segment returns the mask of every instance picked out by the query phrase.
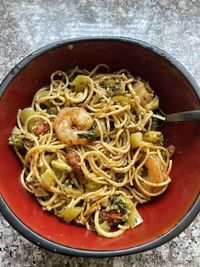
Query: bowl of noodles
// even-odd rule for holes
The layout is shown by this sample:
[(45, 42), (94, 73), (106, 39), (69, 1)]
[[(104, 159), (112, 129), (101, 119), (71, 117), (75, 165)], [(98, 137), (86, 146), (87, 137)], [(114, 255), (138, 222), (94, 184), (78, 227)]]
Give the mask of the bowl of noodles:
[(21, 234), (34, 243), (46, 249), (66, 255), (108, 257), (141, 252), (164, 244), (182, 232), (196, 217), (200, 208), (199, 190), (200, 186), (200, 165), (199, 156), (200, 150), (200, 122), (183, 122), (160, 125), (166, 119), (159, 113), (159, 108), (166, 113), (200, 109), (200, 91), (198, 85), (182, 65), (169, 55), (158, 48), (141, 41), (124, 38), (99, 38), (91, 38), (67, 40), (48, 45), (36, 51), (17, 64), (1, 84), (0, 115), (1, 126), (0, 137), (1, 153), (0, 178), (1, 202), (0, 209), (7, 221)]

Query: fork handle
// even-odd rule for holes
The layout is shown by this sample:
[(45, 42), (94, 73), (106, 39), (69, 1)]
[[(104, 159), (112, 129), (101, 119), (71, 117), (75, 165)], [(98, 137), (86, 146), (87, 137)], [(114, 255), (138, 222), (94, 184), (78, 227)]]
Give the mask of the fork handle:
[(192, 111), (188, 111), (176, 113), (169, 114), (167, 115), (166, 113), (165, 117), (165, 121), (168, 122), (186, 121), (191, 121), (200, 120), (200, 110), (194, 110)]

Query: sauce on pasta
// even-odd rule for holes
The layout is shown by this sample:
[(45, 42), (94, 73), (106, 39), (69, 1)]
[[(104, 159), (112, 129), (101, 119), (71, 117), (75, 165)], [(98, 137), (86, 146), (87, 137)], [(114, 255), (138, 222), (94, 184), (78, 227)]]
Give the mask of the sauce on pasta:
[(163, 143), (163, 135), (157, 128), (157, 122), (165, 119), (153, 111), (159, 108), (159, 98), (154, 93), (148, 82), (144, 82), (141, 78), (132, 76), (128, 70), (124, 69), (111, 73), (108, 66), (104, 64), (98, 64), (91, 72), (77, 67), (67, 72), (55, 71), (50, 78), (50, 85), (44, 87), (37, 91), (33, 99), (31, 106), (19, 111), (17, 117), (17, 125), (13, 130), (9, 142), (14, 148), (23, 165), (21, 176), (21, 182), (24, 188), (34, 195), (44, 210), (51, 212), (67, 223), (73, 223), (87, 227), (88, 230), (95, 231), (101, 236), (109, 238), (119, 236), (128, 229), (136, 227), (143, 221), (137, 210), (138, 204), (142, 204), (163, 193), (171, 180), (169, 176), (172, 165), (171, 154), (173, 147), (164, 148)]

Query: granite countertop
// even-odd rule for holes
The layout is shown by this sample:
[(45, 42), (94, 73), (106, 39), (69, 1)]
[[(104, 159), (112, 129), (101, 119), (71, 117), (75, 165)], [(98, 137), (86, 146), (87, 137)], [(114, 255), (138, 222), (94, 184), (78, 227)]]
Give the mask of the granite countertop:
[[(83, 36), (106, 36), (110, 35), (131, 37), (146, 41), (158, 46), (178, 59), (191, 73), (200, 86), (200, 0), (184, 0), (180, 1), (172, 0), (155, 1), (147, 0), (107, 0), (71, 0), (67, 1), (61, 0), (8, 0), (0, 0), (0, 81), (17, 62), (36, 49), (51, 42), (67, 38)], [(140, 254), (113, 258), (97, 259), (77, 258), (58, 255), (44, 250), (34, 245), (19, 235), (0, 215), (0, 266), (79, 266), (105, 266), (110, 267), (145, 266), (166, 266), (192, 266), (196, 267), (200, 266), (200, 230), (199, 226), (200, 220), (199, 215), (194, 221), (183, 233), (168, 243), (158, 248)]]

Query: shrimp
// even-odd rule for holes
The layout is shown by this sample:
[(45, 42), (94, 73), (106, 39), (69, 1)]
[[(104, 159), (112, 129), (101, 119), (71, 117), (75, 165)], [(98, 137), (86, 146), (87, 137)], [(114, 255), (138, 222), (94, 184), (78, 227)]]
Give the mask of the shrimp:
[(153, 98), (153, 93), (148, 91), (145, 87), (144, 83), (142, 82), (140, 82), (136, 84), (134, 88), (135, 93), (139, 96), (141, 103), (142, 106), (145, 107), (147, 103), (148, 104)]
[[(150, 155), (145, 164), (145, 166), (147, 170), (147, 175), (145, 176), (145, 180), (152, 183), (158, 184), (163, 182), (167, 180), (168, 178), (168, 176), (163, 164), (161, 161), (161, 159), (156, 155)], [(159, 192), (158, 191), (162, 188), (160, 187), (150, 186), (150, 185), (143, 183), (143, 185), (144, 189), (145, 189), (153, 193)]]
[(165, 181), (166, 177), (166, 172), (165, 172), (163, 164), (160, 159), (157, 155), (150, 155), (148, 159), (147, 160), (145, 165), (148, 170), (148, 181), (155, 183), (159, 183)]
[(88, 140), (87, 135), (88, 130), (91, 128), (94, 122), (93, 118), (91, 116), (85, 109), (77, 107), (67, 107), (60, 111), (56, 117), (54, 123), (54, 128), (57, 135), (61, 142), (62, 142), (68, 145), (68, 146), (73, 145), (82, 145), (87, 144)]

